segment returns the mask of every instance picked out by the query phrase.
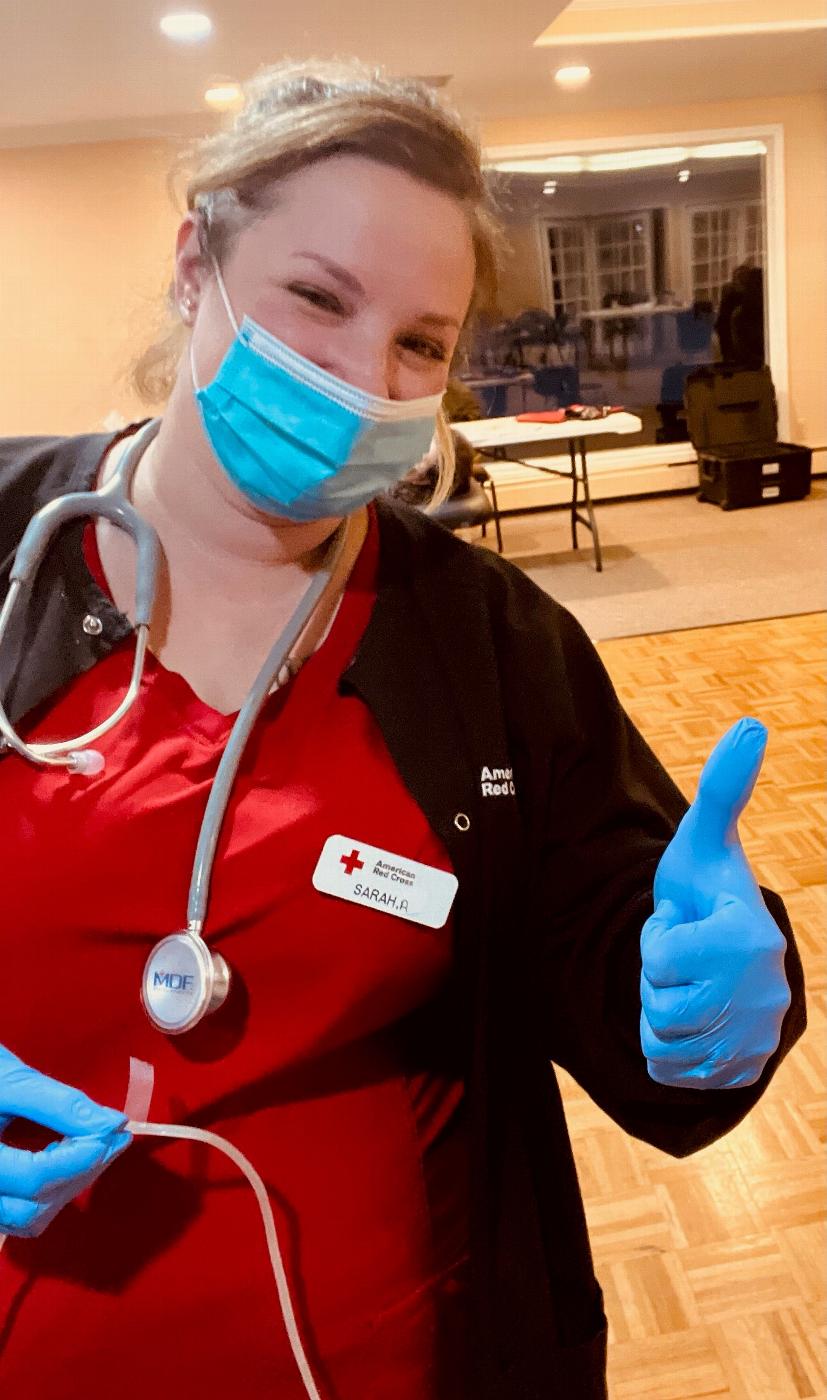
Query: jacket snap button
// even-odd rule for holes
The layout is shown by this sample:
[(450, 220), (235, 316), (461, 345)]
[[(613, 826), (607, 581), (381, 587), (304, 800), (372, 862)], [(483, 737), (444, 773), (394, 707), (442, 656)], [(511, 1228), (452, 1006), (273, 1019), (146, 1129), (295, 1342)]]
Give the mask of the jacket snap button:
[(88, 635), (97, 636), (101, 634), (103, 629), (103, 625), (99, 618), (88, 613), (84, 618), (82, 624), (83, 631)]
[(470, 827), (470, 819), (465, 813), (459, 812), (454, 816), (454, 824), (457, 829), (462, 832), (467, 832)]

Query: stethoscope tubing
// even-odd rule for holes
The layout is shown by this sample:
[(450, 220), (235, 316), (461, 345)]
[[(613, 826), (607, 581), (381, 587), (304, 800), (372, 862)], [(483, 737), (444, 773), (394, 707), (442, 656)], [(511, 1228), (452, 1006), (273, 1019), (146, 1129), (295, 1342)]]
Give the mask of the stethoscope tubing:
[(222, 756), (210, 792), (197, 844), (188, 902), (187, 927), (193, 932), (201, 934), (208, 898), (209, 884), (215, 852), (232, 787), (252, 728), (296, 641), (308, 623), (334, 574), (347, 539), (347, 521), (339, 529), (331, 551), (298, 604), (285, 628), (272, 647), (255, 679), (235, 722)]
[(113, 713), (99, 725), (74, 739), (27, 745), (15, 732), (0, 698), (0, 733), (7, 747), (32, 762), (50, 766), (73, 767), (66, 757), (94, 741), (110, 730), (125, 716), (137, 697), (142, 677), (150, 623), (155, 601), (160, 560), (160, 542), (154, 529), (138, 515), (128, 499), (129, 484), (140, 456), (160, 429), (160, 420), (151, 420), (138, 433), (119, 470), (99, 491), (70, 493), (50, 502), (32, 517), (18, 546), (9, 576), (10, 586), (0, 614), (0, 646), (20, 595), (30, 592), (47, 549), (55, 533), (72, 519), (103, 516), (132, 536), (137, 548), (135, 614), (136, 650), (130, 683), (124, 698)]
[[(17, 735), (0, 700), (0, 731), (7, 747), (33, 763), (71, 767), (66, 756), (102, 736), (124, 717), (138, 696), (143, 673), (148, 634), (157, 591), (161, 546), (156, 530), (139, 516), (127, 498), (138, 460), (161, 428), (161, 419), (153, 419), (137, 432), (134, 442), (108, 482), (100, 490), (67, 494), (47, 504), (31, 519), (17, 550), (10, 574), (10, 587), (0, 615), (0, 646), (20, 595), (32, 589), (38, 569), (55, 532), (71, 519), (103, 516), (132, 536), (137, 548), (135, 613), (136, 651), (128, 692), (112, 715), (99, 725), (78, 738), (47, 743), (27, 744)], [(195, 854), (188, 899), (187, 928), (200, 937), (205, 918), (215, 852), (231, 792), (251, 730), (292, 649), (332, 581), (345, 548), (349, 526), (346, 518), (336, 531), (326, 557), (267, 656), (237, 716), (219, 764), (204, 813)]]

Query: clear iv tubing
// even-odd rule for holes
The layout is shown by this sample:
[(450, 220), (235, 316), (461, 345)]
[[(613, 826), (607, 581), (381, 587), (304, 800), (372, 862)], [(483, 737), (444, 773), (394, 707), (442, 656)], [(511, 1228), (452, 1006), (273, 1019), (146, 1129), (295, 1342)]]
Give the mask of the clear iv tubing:
[(271, 1264), (279, 1295), (282, 1313), (295, 1360), (308, 1395), (313, 1400), (323, 1400), (315, 1384), (300, 1340), (278, 1242), (274, 1218), (263, 1181), (247, 1159), (232, 1143), (209, 1131), (182, 1125), (171, 1125), (128, 1120), (122, 1130), (133, 1134), (196, 1140), (216, 1148), (230, 1158), (246, 1177), (256, 1196), (263, 1222)]
[[(221, 1151), (234, 1162), (246, 1177), (255, 1194), (263, 1221), (270, 1260), (279, 1295), (282, 1313), (295, 1360), (307, 1393), (311, 1400), (323, 1400), (315, 1384), (300, 1340), (278, 1242), (274, 1218), (264, 1183), (249, 1161), (232, 1143), (209, 1131), (182, 1125), (170, 1125), (128, 1120), (122, 1130), (132, 1134), (201, 1141)], [(0, 1233), (0, 1251), (7, 1238)]]

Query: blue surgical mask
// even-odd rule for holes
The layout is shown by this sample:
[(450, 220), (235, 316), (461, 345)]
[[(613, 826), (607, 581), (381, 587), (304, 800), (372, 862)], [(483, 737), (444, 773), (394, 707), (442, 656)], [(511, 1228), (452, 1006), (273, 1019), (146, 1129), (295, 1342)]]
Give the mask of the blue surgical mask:
[(238, 327), (218, 265), (214, 262), (219, 288), (236, 336), (210, 385), (198, 388), (191, 339), (190, 360), (194, 390), (205, 431), (216, 457), (238, 490), (263, 512), (298, 522), (348, 515), (393, 486), (425, 455), (431, 445), (442, 394), (412, 400), (392, 401), (362, 391), (315, 365), (248, 317)]

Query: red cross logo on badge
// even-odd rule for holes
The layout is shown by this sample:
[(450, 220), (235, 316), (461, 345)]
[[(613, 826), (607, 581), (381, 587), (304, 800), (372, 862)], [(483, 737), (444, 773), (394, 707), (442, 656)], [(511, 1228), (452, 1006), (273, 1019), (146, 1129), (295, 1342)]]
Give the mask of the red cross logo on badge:
[(364, 862), (359, 859), (359, 853), (355, 848), (349, 856), (343, 855), (340, 858), (340, 862), (345, 866), (346, 872), (349, 876), (353, 874), (354, 869), (361, 870), (364, 866)]

